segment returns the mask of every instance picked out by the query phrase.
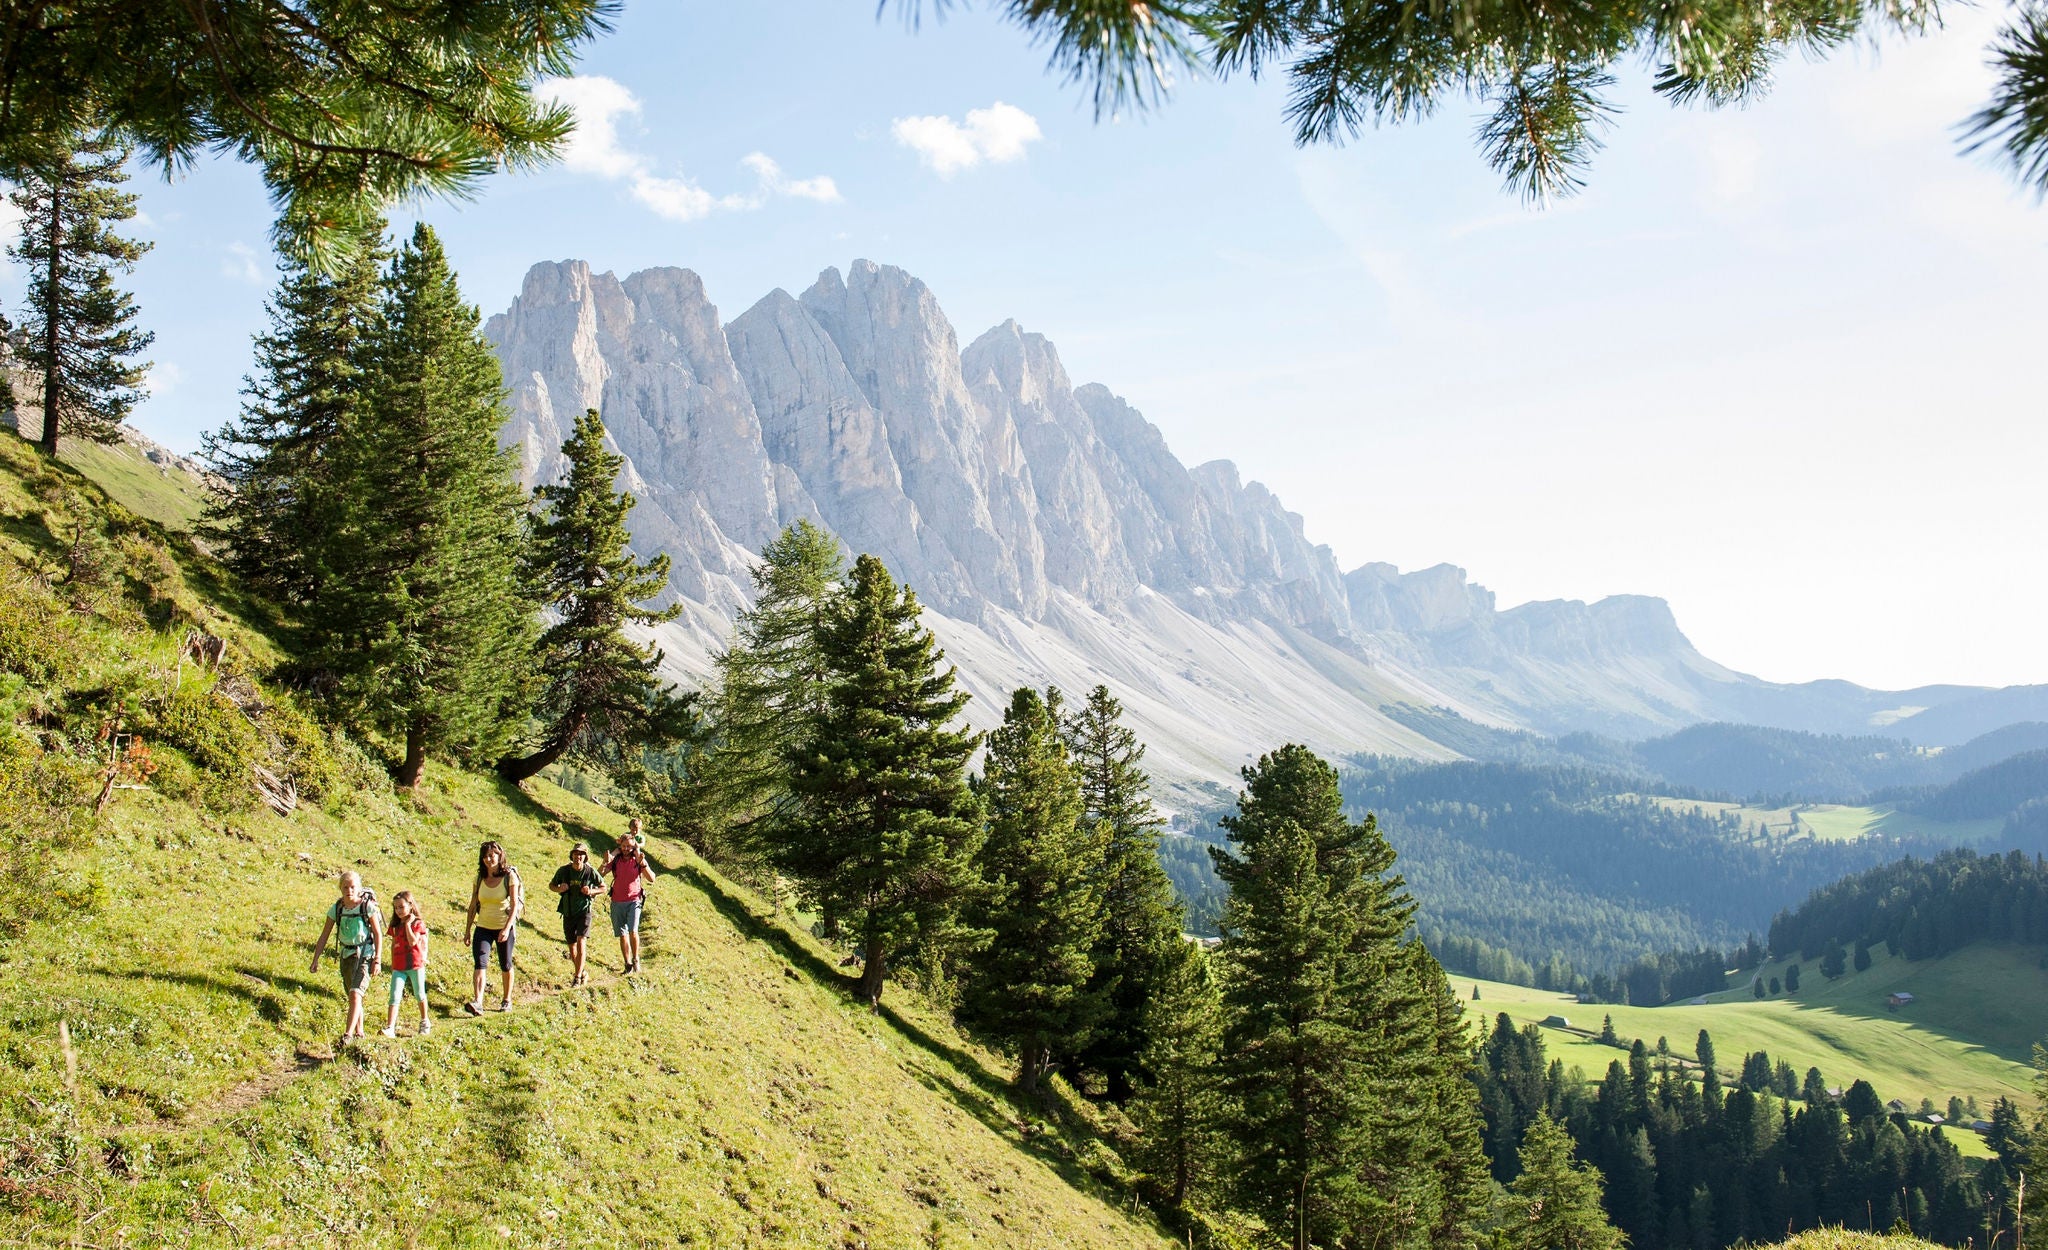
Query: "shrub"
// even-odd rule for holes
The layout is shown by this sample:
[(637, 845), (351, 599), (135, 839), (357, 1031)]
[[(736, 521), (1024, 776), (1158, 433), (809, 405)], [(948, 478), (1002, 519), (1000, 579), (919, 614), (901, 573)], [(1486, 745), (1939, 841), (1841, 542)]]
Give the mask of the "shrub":
[(201, 774), (197, 797), (207, 806), (219, 811), (241, 810), (252, 800), (252, 769), (267, 755), (259, 732), (237, 705), (226, 697), (216, 685), (208, 688), (181, 687), (170, 697), (158, 719), (157, 739), (184, 752)]
[(0, 726), (0, 935), (14, 935), (38, 921), (95, 907), (102, 891), (97, 882), (66, 867), (73, 853), (90, 841), (93, 777), (90, 768), (76, 759), (38, 749), (9, 727)]

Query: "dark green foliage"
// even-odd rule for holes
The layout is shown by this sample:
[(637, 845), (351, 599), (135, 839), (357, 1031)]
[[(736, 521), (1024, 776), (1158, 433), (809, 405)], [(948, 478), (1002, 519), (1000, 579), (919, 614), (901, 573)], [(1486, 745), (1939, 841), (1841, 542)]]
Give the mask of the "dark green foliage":
[(1581, 1085), (1544, 1060), (1541, 1030), (1514, 1031), (1505, 1019), (1483, 1049), (1480, 1082), (1489, 1142), (1517, 1136), (1513, 1165), (1495, 1171), (1512, 1182), (1530, 1164), (1519, 1138), (1544, 1114), (1566, 1127), (1581, 1157), (1606, 1175), (1605, 1211), (1637, 1250), (1695, 1250), (1782, 1241), (1789, 1233), (1827, 1225), (1883, 1231), (1904, 1215), (1918, 1236), (1953, 1246), (1982, 1234), (1987, 1198), (1995, 1202), (2002, 1183), (1989, 1172), (1976, 1177), (1942, 1132), (1901, 1131), (1866, 1084), (1848, 1093), (1849, 1115), (1827, 1098), (1822, 1073), (1811, 1069), (1798, 1092), (1805, 1105), (1777, 1101), (1794, 1083), (1790, 1068), (1778, 1065), (1769, 1091), (1754, 1089), (1757, 1063), (1745, 1062), (1743, 1083), (1716, 1101), (1702, 1096), (1701, 1087), (1672, 1068), (1657, 1076), (1649, 1049), (1632, 1049), (1628, 1067), (1613, 1063), (1598, 1087)]
[(1055, 1058), (1083, 1043), (1106, 1007), (1093, 983), (1094, 957), (1103, 926), (1102, 835), (1099, 825), (1084, 823), (1082, 795), (1061, 737), (1059, 692), (1014, 691), (1002, 725), (990, 734), (984, 766), (975, 788), (988, 823), (974, 863), (983, 891), (968, 910), (990, 939), (968, 975), (960, 1015), (969, 1026), (1015, 1049), (1019, 1057), (1019, 1085), (1033, 1092)]
[(758, 596), (753, 606), (738, 616), (735, 643), (716, 657), (717, 681), (708, 695), (703, 740), (694, 750), (666, 757), (657, 769), (649, 803), (658, 824), (709, 857), (730, 867), (757, 862), (784, 834), (795, 809), (788, 781), (789, 754), (824, 706), (827, 672), (821, 646), (824, 624), (837, 611), (843, 565), (837, 540), (805, 519), (787, 528), (765, 548), (752, 574)]
[(1885, 1111), (1882, 1101), (1868, 1081), (1859, 1079), (1852, 1083), (1842, 1096), (1842, 1108), (1852, 1125), (1883, 1116)]
[(1859, 942), (1854, 946), (1852, 965), (1855, 970), (1860, 972), (1868, 969), (1873, 964), (1867, 943)]
[[(138, 310), (129, 294), (114, 285), (115, 274), (127, 272), (152, 245), (123, 238), (113, 227), (135, 217), (134, 196), (119, 189), (126, 181), (127, 150), (102, 135), (78, 137), (68, 130), (53, 136), (35, 160), (6, 170), (21, 184), (9, 197), (22, 216), (20, 237), (7, 251), (27, 272), (26, 314), (18, 330), (20, 364), (41, 380), (41, 443), (47, 455), (56, 456), (62, 435), (103, 443), (118, 442), (120, 425), (142, 396), (148, 365), (132, 359), (152, 343), (154, 335), (133, 325)], [(11, 23), (0, 17), (0, 31)], [(0, 81), (14, 82), (12, 71)]]
[[(1925, 860), (1909, 857), (1847, 878), (1816, 890), (1798, 908), (1780, 914), (1770, 925), (1770, 946), (1775, 952), (1836, 956), (1844, 943), (1884, 943), (1910, 960), (1942, 955), (1977, 940), (2048, 944), (2048, 862), (2016, 850), (2001, 856), (1956, 849)], [(1788, 990), (1798, 988), (1788, 972)]]
[(929, 631), (920, 626), (917, 597), (907, 587), (899, 591), (881, 560), (864, 555), (857, 561), (843, 596), (819, 633), (819, 648), (824, 674), (822, 707), (804, 726), (788, 757), (788, 785), (796, 809), (773, 846), (776, 865), (798, 881), (808, 900), (859, 942), (864, 959), (860, 992), (873, 1004), (881, 998), (892, 960), (911, 949), (933, 966), (977, 936), (961, 921), (960, 906), (974, 887), (973, 858), (980, 840), (978, 814), (963, 768), (980, 737), (953, 724), (968, 700)]
[(1602, 1027), (1598, 1039), (1603, 1044), (1617, 1047), (1621, 1044), (1614, 1028), (1611, 1013), (1603, 1015)]
[(324, 574), (318, 562), (342, 501), (335, 496), (331, 454), (363, 400), (366, 381), (366, 343), (379, 309), (378, 246), (367, 238), (331, 277), (299, 265), (289, 269), (268, 306), (269, 330), (255, 339), (256, 374), (245, 381), (242, 417), (206, 439), (205, 455), (224, 485), (207, 500), (206, 532), (221, 545), (223, 560), (236, 575), (277, 601), (303, 607), (315, 599)]
[(1122, 705), (1100, 685), (1062, 727), (1081, 796), (1084, 824), (1092, 831), (1100, 850), (1101, 933), (1094, 952), (1090, 992), (1102, 999), (1106, 1012), (1077, 1058), (1082, 1065), (1105, 1076), (1110, 1098), (1121, 1101), (1129, 1096), (1146, 1036), (1144, 1021), (1157, 980), (1181, 952), (1182, 915), (1158, 855), (1159, 821), (1149, 798), (1149, 780), (1141, 766), (1145, 748), (1121, 719)]
[(1420, 1244), (1438, 1222), (1445, 1196), (1429, 1159), (1442, 1142), (1441, 1128), (1427, 1119), (1435, 1062), (1436, 1005), (1403, 939), (1414, 909), (1398, 877), (1389, 875), (1395, 856), (1370, 819), (1356, 825), (1345, 819), (1335, 771), (1305, 748), (1289, 745), (1248, 766), (1238, 813), (1226, 821), (1238, 854), (1216, 853), (1218, 871), (1232, 888), (1220, 951), (1226, 1011), (1224, 1070), (1234, 1101), (1231, 1131), (1238, 1153), (1235, 1190), (1241, 1204), (1298, 1247), (1346, 1242), (1371, 1230), (1384, 1244)]
[(1156, 1199), (1170, 1211), (1182, 1211), (1207, 1190), (1223, 1166), (1225, 1105), (1218, 1081), (1223, 1009), (1207, 958), (1200, 945), (1179, 942), (1157, 971), (1141, 1025), (1146, 1044), (1138, 1057), (1144, 1080), (1127, 1107), (1140, 1136), (1132, 1162), (1142, 1171)]
[[(1602, 998), (1622, 1002), (1619, 984), (1597, 987), (1543, 971), (1549, 957), (1589, 982), (1597, 972), (1630, 982), (1627, 1001), (1643, 1006), (1719, 989), (1724, 953), (1814, 888), (1897, 855), (1901, 848), (1883, 843), (1757, 838), (1736, 819), (1710, 810), (1668, 806), (1644, 797), (1641, 781), (1587, 768), (1459, 762), (1434, 765), (1372, 757), (1344, 773), (1345, 800), (1354, 816), (1370, 811), (1398, 850), (1420, 909), (1420, 930), (1447, 969), (1562, 990), (1590, 990)], [(1664, 959), (1623, 970), (1645, 951), (1698, 952), (1714, 952), (1702, 961)]]
[(595, 409), (586, 411), (561, 449), (569, 464), (563, 481), (535, 489), (539, 511), (530, 517), (522, 559), (523, 580), (552, 620), (535, 645), (534, 659), (543, 687), (538, 707), (539, 735), (531, 753), (499, 760), (498, 772), (516, 783), (563, 758), (604, 766), (618, 766), (646, 746), (670, 735), (684, 708), (656, 675), (662, 656), (658, 649), (633, 642), (624, 632), (628, 625), (646, 626), (672, 620), (682, 611), (679, 603), (658, 611), (640, 605), (666, 591), (669, 557), (662, 553), (643, 563), (628, 550), (627, 518), (636, 501), (630, 494), (613, 492), (624, 457), (606, 450), (603, 422)]
[(519, 583), (516, 561), (525, 502), (497, 441), (503, 391), (496, 357), (478, 332), (477, 312), (463, 301), (437, 237), (422, 224), (395, 261), (386, 282), (386, 305), (367, 353), (371, 378), (361, 411), (338, 442), (333, 479), (340, 504), (323, 559), (328, 573), (311, 624), (320, 668), (330, 676), (343, 709), (355, 722), (404, 740), (396, 778), (401, 787), (415, 784), (429, 751), (447, 751), (473, 758), (495, 759), (527, 705), (535, 614)]
[(1753, 983), (1753, 997), (1759, 1000), (1761, 1000), (1767, 997), (1767, 992), (1764, 980), (1759, 977)]
[(1788, 965), (1785, 974), (1784, 983), (1785, 991), (1789, 994), (1798, 992), (1800, 987), (1800, 965), (1796, 962)]
[(1597, 1168), (1574, 1160), (1574, 1142), (1562, 1126), (1541, 1112), (1530, 1123), (1522, 1140), (1520, 1152), (1523, 1169), (1510, 1188), (1509, 1216), (1504, 1223), (1500, 1245), (1506, 1250), (1622, 1250), (1627, 1240), (1609, 1221), (1603, 1209), (1603, 1176)]
[(1739, 1080), (1741, 1087), (1755, 1093), (1767, 1092), (1773, 1088), (1775, 1077), (1774, 1071), (1766, 1053), (1760, 1051), (1749, 1053), (1745, 1056)]
[(425, 193), (465, 194), (490, 172), (545, 161), (567, 136), (573, 119), (566, 108), (539, 104), (531, 89), (542, 77), (570, 74), (579, 47), (607, 27), (610, 0), (536, 0), (514, 4), (437, 0), (399, 6), (377, 3), (281, 4), (263, 0), (212, 0), (202, 5), (143, 0), (82, 0), (62, 5), (9, 5), (0, 16), (0, 175), (17, 179), (52, 162), (77, 131), (106, 127), (167, 170), (184, 168), (205, 152), (227, 152), (257, 165), (281, 214), (276, 236), (290, 250), (332, 258), (354, 245), (386, 205)]
[(1967, 773), (1943, 788), (1907, 804), (1912, 812), (1931, 819), (1959, 821), (2006, 817), (2029, 802), (2048, 798), (2048, 750), (2031, 750)]
[[(1187, 0), (1164, 4), (1105, 4), (1090, 0), (1007, 0), (998, 7), (1052, 47), (1052, 65), (1091, 88), (1099, 113), (1146, 101), (1190, 62), (1205, 62), (1218, 73), (1283, 74), (1289, 86), (1287, 111), (1298, 143), (1337, 142), (1377, 126), (1426, 118), (1454, 100), (1472, 100), (1491, 112), (1477, 132), (1486, 160), (1523, 194), (1539, 199), (1573, 192), (1598, 145), (1593, 134), (1610, 116), (1611, 71), (1627, 60), (1654, 66), (1653, 88), (1675, 104), (1719, 107), (1747, 102), (1768, 91), (1778, 64), (1790, 54), (1814, 55), (1890, 32), (1920, 33), (1939, 22), (1933, 5), (1846, 6), (1821, 0), (1782, 4), (1727, 0), (1679, 11), (1653, 6), (1524, 7), (1457, 4), (1432, 7), (1330, 4), (1323, 0)], [(1978, 143), (1996, 146), (2030, 185), (2048, 181), (2048, 18), (2023, 5), (1993, 48), (2001, 76), (1992, 102), (1974, 122)]]
[(1422, 1197), (1433, 1214), (1422, 1233), (1431, 1250), (1475, 1250), (1484, 1243), (1480, 1228), (1490, 1189), (1479, 1089), (1476, 1082), (1476, 1050), (1463, 1008), (1442, 969), (1424, 947), (1412, 941), (1405, 946), (1408, 969), (1428, 1001), (1431, 1018), (1429, 1046), (1421, 1074), (1425, 1095), (1416, 1124), (1422, 1141), (1418, 1165), (1430, 1182)]

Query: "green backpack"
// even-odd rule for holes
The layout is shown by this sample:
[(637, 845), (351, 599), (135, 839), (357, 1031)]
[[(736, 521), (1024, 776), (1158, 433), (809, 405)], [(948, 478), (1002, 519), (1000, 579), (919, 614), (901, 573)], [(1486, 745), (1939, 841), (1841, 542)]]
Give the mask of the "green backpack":
[(335, 904), (336, 938), (340, 955), (360, 954), (365, 947), (375, 951), (379, 943), (379, 934), (375, 920), (379, 918), (374, 892), (366, 888), (361, 891), (361, 898), (353, 911), (343, 909), (339, 903)]

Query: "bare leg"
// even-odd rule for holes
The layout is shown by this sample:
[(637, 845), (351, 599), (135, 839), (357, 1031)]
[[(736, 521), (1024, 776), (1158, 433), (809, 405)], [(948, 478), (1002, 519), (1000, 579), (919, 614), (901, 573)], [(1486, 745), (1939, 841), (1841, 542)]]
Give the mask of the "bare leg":
[(507, 966), (502, 969), (501, 975), (502, 991), (501, 1000), (508, 1004), (512, 996), (514, 981), (514, 966)]
[(572, 943), (570, 949), (572, 964), (572, 978), (579, 981), (584, 974), (584, 968), (587, 951), (587, 938), (579, 938), (576, 942)]
[(473, 979), (473, 991), (471, 1003), (480, 1009), (483, 1001), (486, 972), (482, 965), (474, 968)]
[(634, 966), (638, 966), (640, 959), (640, 936), (639, 931), (636, 927), (629, 935), (631, 947), (631, 960)]
[(349, 1010), (345, 1033), (349, 1037), (361, 1036), (362, 1031), (364, 1007), (363, 999), (364, 995), (362, 990), (350, 990), (349, 995)]
[(620, 934), (619, 943), (621, 953), (622, 971), (630, 968), (632, 959), (630, 934)]

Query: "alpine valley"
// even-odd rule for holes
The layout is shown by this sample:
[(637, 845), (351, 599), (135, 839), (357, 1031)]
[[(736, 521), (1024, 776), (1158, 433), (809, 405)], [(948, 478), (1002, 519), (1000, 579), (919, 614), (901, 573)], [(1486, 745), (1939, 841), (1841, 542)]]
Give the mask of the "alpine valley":
[(488, 322), (512, 397), (502, 442), (518, 449), (527, 485), (556, 479), (562, 441), (585, 408), (600, 408), (636, 497), (635, 547), (670, 554), (683, 613), (659, 635), (674, 676), (698, 683), (751, 597), (750, 564), (782, 526), (807, 518), (836, 534), (850, 551), (878, 554), (917, 594), (974, 699), (968, 716), (986, 728), (1017, 685), (1110, 686), (1124, 702), (1161, 786), (1194, 802), (1217, 795), (1256, 750), (1291, 739), (1325, 752), (1449, 759), (1468, 754), (1469, 735), (1489, 729), (1643, 737), (1699, 722), (1723, 721), (1833, 734), (1884, 734), (1926, 747), (1952, 745), (2013, 722), (2048, 719), (2048, 687), (1869, 689), (1838, 680), (1776, 685), (1726, 668), (1694, 649), (1662, 599), (1633, 595), (1496, 608), (1493, 595), (1450, 564), (1407, 573), (1380, 562), (1345, 571), (1274, 494), (1221, 459), (1189, 468), (1173, 456), (1159, 428), (1102, 383), (1073, 384), (1052, 342), (1007, 320), (962, 347), (932, 290), (904, 270), (863, 260), (824, 272), (798, 297), (776, 289), (728, 323), (691, 270), (657, 267), (621, 279), (572, 260), (534, 265), (510, 308)]

